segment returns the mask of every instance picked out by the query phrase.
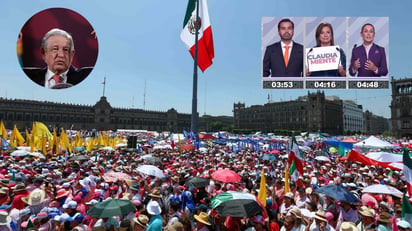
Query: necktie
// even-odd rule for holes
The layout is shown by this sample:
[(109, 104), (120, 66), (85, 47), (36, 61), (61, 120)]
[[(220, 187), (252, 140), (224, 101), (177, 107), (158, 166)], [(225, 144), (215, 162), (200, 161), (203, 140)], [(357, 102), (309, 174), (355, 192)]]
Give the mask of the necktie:
[(290, 46), (286, 45), (285, 48), (284, 58), (285, 66), (286, 67), (288, 66), (289, 54), (289, 50)]
[(60, 75), (54, 75), (52, 78), (54, 79), (55, 83), (56, 84), (60, 83), (61, 78)]

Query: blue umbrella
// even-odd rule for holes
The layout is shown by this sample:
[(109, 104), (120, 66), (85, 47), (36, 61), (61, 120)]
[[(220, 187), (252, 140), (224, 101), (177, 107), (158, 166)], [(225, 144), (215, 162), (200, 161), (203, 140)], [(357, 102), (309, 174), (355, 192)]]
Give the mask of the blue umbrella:
[(271, 154), (264, 154), (262, 158), (262, 160), (269, 160), (269, 161), (273, 160), (277, 160), (277, 157), (275, 155)]
[(334, 185), (328, 185), (319, 188), (315, 190), (316, 192), (321, 193), (334, 199), (340, 201), (344, 201), (350, 203), (355, 203), (360, 202), (359, 198), (347, 190), (340, 186)]

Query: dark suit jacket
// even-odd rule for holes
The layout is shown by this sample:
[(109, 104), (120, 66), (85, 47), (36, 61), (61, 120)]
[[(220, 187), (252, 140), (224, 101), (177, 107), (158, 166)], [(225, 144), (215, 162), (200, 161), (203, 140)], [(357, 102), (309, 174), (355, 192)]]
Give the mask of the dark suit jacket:
[[(82, 81), (89, 75), (93, 68), (89, 67), (80, 68), (78, 69), (72, 66), (71, 65), (67, 74), (67, 83), (74, 85), (78, 84)], [(45, 86), (45, 76), (47, 72), (47, 67), (43, 68), (23, 68), (23, 69), (27, 76), (29, 76), (31, 80), (43, 87)]]
[(270, 77), (268, 76), (277, 77), (299, 77), (303, 76), (303, 45), (294, 42), (289, 59), (288, 67), (286, 69), (285, 65), (280, 41), (273, 44), (267, 47), (265, 53), (263, 61), (263, 77)]
[(356, 47), (352, 50), (351, 64), (350, 65), (349, 71), (351, 76), (355, 76), (357, 74), (353, 70), (354, 61), (359, 58), (361, 66), (358, 70), (358, 77), (371, 77), (384, 76), (388, 74), (388, 71), (386, 59), (385, 49), (373, 43), (369, 51), (369, 60), (371, 60), (378, 68), (378, 72), (376, 75), (373, 71), (367, 70), (365, 68), (365, 64), (367, 60), (366, 51), (363, 45)]

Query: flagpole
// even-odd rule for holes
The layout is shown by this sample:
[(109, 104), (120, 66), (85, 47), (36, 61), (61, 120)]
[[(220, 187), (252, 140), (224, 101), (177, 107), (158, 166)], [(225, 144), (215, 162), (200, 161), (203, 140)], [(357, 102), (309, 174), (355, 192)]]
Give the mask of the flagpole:
[(103, 89), (103, 98), (105, 95), (105, 89), (106, 81), (106, 77), (104, 77), (104, 79), (103, 86), (104, 84)]
[(193, 87), (192, 106), (191, 125), (191, 129), (194, 133), (196, 137), (196, 140), (198, 140), (198, 137), (197, 132), (198, 134), (197, 125), (198, 120), (197, 107), (197, 95), (198, 77), (197, 73), (198, 57), (198, 41), (199, 21), (198, 23), (199, 15), (199, 0), (196, 0), (196, 10), (195, 31), (195, 40), (194, 61), (193, 82)]

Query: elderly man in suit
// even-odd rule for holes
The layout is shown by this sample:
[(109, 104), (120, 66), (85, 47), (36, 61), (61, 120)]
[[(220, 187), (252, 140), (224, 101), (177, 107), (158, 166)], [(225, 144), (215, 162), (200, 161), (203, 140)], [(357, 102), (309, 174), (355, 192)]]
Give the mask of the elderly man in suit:
[(387, 66), (385, 50), (383, 47), (379, 46), (373, 42), (375, 35), (375, 30), (373, 25), (369, 23), (363, 25), (360, 34), (363, 39), (363, 44), (357, 47), (355, 46), (352, 52), (351, 63), (349, 70), (351, 76), (366, 77), (375, 77), (384, 76), (388, 74), (388, 70)]
[(303, 76), (303, 47), (301, 44), (297, 43), (292, 40), (294, 33), (294, 24), (291, 20), (286, 18), (279, 21), (278, 26), (278, 33), (280, 37), (280, 41), (273, 44), (267, 47), (265, 53), (263, 61), (263, 77), (299, 77)]
[(35, 82), (43, 87), (56, 89), (61, 88), (66, 88), (79, 83), (86, 78), (92, 69), (91, 67), (77, 69), (71, 64), (75, 53), (73, 40), (71, 35), (66, 31), (59, 29), (53, 29), (47, 32), (42, 41), (41, 50), (42, 57), (48, 67), (43, 68), (24, 68), (25, 73)]

